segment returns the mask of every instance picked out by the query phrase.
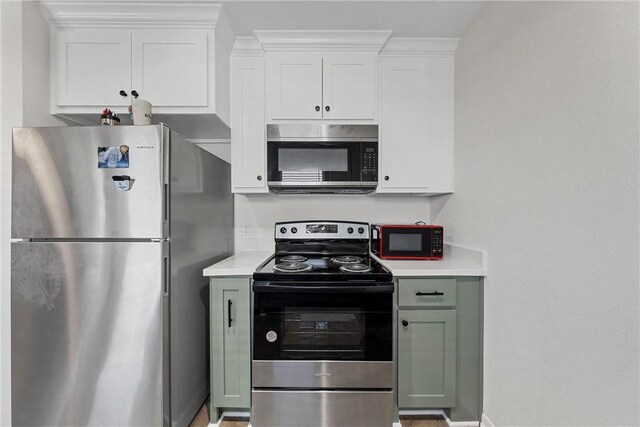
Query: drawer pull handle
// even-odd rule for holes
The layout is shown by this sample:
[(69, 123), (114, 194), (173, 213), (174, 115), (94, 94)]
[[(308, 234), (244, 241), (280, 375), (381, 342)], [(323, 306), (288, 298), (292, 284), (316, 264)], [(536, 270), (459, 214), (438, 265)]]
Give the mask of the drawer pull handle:
[(409, 321), (403, 320), (402, 321), (402, 325), (405, 327), (407, 327), (409, 323), (407, 322)]
[(440, 296), (444, 295), (444, 293), (436, 291), (432, 292), (422, 292), (418, 291), (420, 292), (416, 292), (416, 296)]
[(231, 327), (233, 321), (231, 313), (232, 309), (232, 300), (228, 300), (228, 327)]

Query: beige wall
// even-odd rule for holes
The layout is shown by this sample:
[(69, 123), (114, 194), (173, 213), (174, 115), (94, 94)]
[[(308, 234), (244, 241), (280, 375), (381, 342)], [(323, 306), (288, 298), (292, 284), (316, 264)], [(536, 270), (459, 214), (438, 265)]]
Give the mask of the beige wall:
[(639, 191), (638, 2), (497, 2), (488, 4), (463, 35), (456, 56), (456, 104), (455, 195), (431, 200), (432, 221), (444, 224), (452, 241), (489, 251), (489, 275), (485, 286), (484, 421), (486, 425), (639, 425)]

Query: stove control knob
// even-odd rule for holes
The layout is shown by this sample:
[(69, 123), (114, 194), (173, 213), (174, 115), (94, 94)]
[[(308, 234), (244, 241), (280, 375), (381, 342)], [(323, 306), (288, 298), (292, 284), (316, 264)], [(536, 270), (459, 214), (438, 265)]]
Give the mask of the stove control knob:
[(363, 227), (359, 227), (358, 229), (358, 233), (361, 234), (363, 234), (365, 230), (364, 229)]
[(348, 227), (347, 232), (350, 234), (352, 234), (354, 230), (352, 227)]
[(280, 230), (281, 234), (285, 234), (287, 231), (288, 230), (284, 227), (281, 227)]
[(293, 227), (291, 230), (292, 233), (295, 234), (296, 234), (298, 230), (297, 229), (296, 227)]

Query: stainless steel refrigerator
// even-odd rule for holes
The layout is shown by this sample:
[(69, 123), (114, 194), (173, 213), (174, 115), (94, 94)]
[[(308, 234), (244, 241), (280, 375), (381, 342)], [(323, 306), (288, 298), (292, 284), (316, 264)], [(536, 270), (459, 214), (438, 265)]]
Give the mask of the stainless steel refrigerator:
[(187, 426), (208, 395), (208, 286), (201, 269), (233, 253), (233, 200), (230, 191), (230, 166), (226, 162), (187, 141), (163, 125), (146, 126), (23, 128), (13, 130), (11, 283), (12, 425), (103, 426), (130, 425)]

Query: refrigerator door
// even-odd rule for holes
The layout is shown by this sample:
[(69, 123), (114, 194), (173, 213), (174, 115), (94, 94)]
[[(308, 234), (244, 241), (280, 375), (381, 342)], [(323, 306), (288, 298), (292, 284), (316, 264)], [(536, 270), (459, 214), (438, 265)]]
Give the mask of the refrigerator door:
[(165, 126), (123, 126), (35, 128), (18, 128), (13, 130), (12, 208), (12, 238), (162, 238), (168, 210), (164, 208), (167, 189), (164, 172), (167, 144), (163, 144), (163, 135), (169, 131)]
[(168, 243), (134, 242), (79, 243), (75, 242), (12, 242), (11, 273), (12, 426), (130, 426), (135, 425), (158, 426), (168, 422), (168, 385), (163, 376), (163, 366), (167, 365), (168, 343), (165, 337), (167, 325), (167, 297), (163, 290), (167, 285), (162, 276), (168, 273)]

